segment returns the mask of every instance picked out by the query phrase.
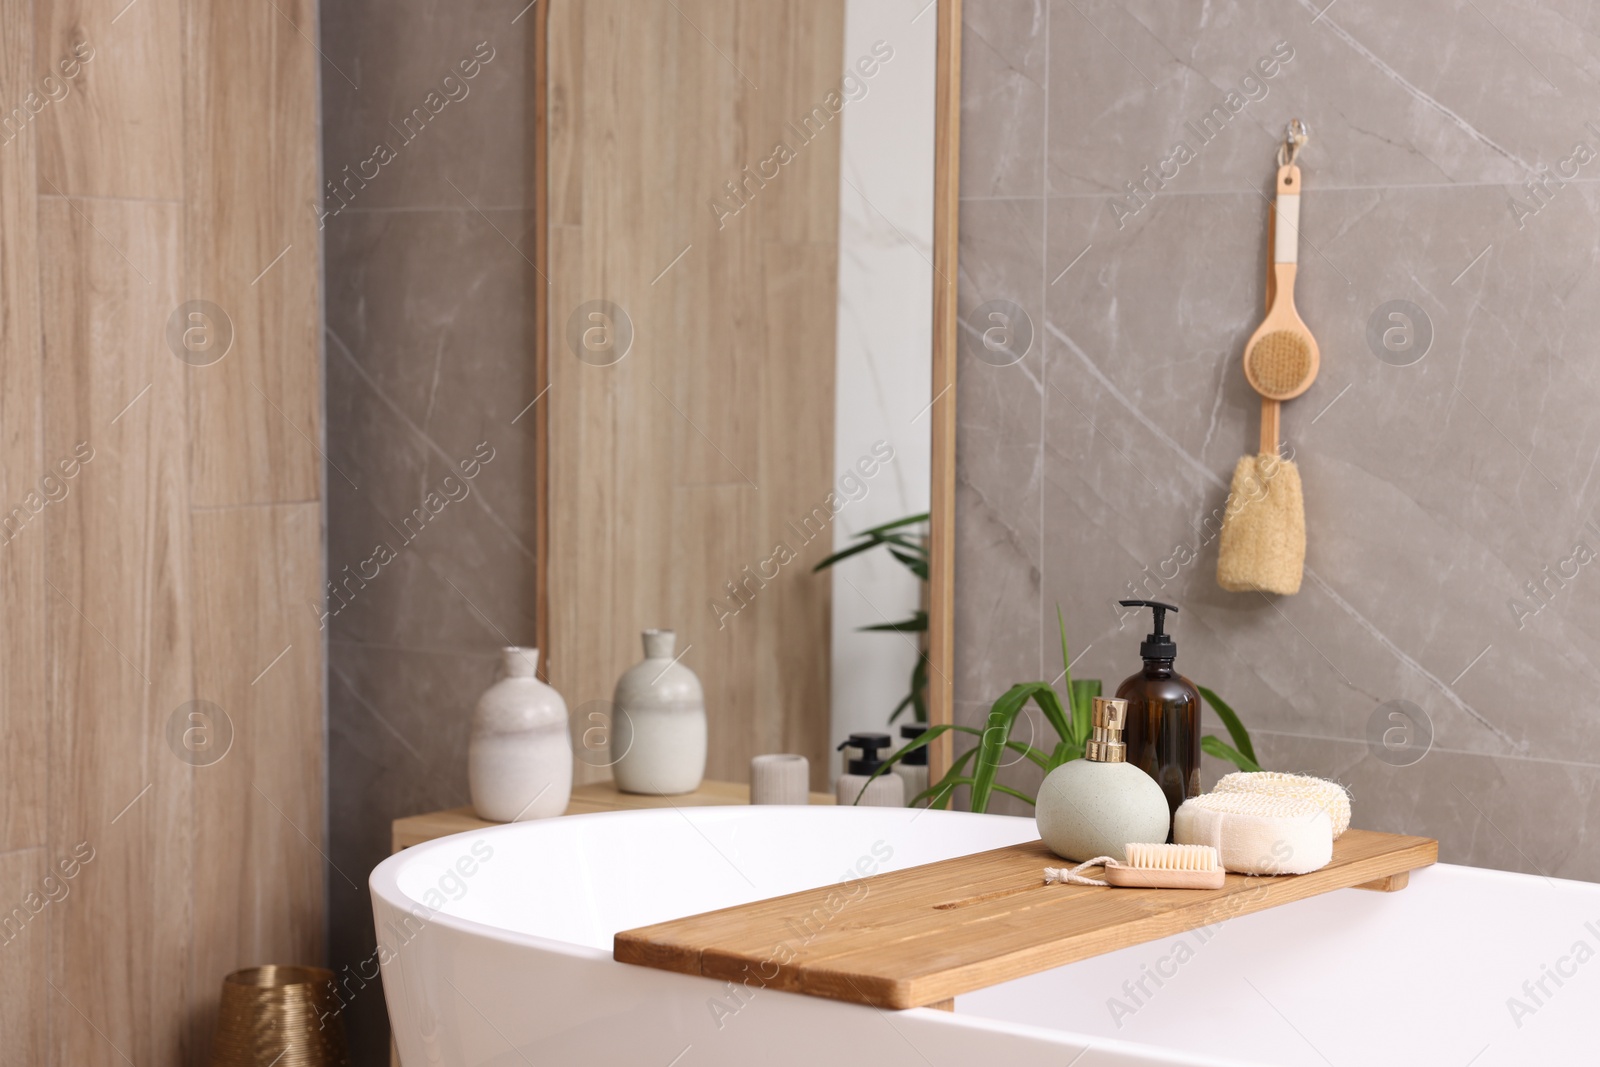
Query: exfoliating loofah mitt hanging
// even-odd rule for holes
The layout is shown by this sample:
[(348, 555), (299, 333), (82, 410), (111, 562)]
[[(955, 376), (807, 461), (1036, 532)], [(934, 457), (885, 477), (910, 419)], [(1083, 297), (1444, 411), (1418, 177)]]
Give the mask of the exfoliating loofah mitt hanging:
[(1294, 463), (1273, 453), (1241, 457), (1234, 472), (1220, 538), (1217, 576), (1220, 587), (1230, 592), (1258, 592), (1286, 595), (1297, 593), (1301, 585), (1305, 551), (1305, 523), (1301, 478)]
[(1247, 380), (1263, 398), (1259, 454), (1242, 457), (1234, 472), (1219, 541), (1218, 584), (1227, 591), (1291, 595), (1300, 589), (1305, 557), (1305, 517), (1300, 474), (1292, 461), (1278, 454), (1280, 402), (1302, 395), (1315, 379), (1320, 360), (1318, 346), (1294, 307), (1293, 290), (1297, 267), (1301, 178), (1295, 159), (1308, 137), (1303, 123), (1292, 120), (1285, 145), (1279, 151), (1276, 200), (1269, 224), (1269, 240), (1273, 253), (1267, 288), (1267, 315), (1246, 345), (1243, 364)]

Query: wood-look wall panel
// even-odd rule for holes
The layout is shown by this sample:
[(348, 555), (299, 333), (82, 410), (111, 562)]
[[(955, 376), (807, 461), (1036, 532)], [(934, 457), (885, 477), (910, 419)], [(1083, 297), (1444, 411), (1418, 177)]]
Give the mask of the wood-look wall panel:
[(315, 960), (322, 954), (324, 861), (320, 846), (324, 819), (323, 652), (317, 618), (307, 606), (318, 597), (321, 581), (321, 509), (317, 503), (195, 511), (193, 516), (194, 648), (196, 694), (224, 709), (234, 725), (233, 748), (222, 762), (196, 771), (195, 894), (203, 904), (195, 930), (194, 980), (204, 996), (193, 1017), (196, 1056), (206, 1054), (215, 1018), (211, 986), (231, 970), (261, 963)]
[[(177, 200), (185, 195), (187, 163), (182, 135), (184, 54), (181, 30), (182, 0), (61, 0), (39, 0), (32, 78), (40, 95), (52, 99), (35, 118), (40, 144), (39, 168), (41, 191), (47, 194)], [(56, 87), (44, 84), (46, 74), (56, 79)], [(83, 55), (87, 60), (72, 66), (71, 61)], [(19, 98), (9, 97), (7, 108)]]
[[(44, 880), (49, 862), (43, 847), (0, 853), (0, 896), (5, 913), (0, 915), (0, 951), (6, 964), (0, 967), (0, 1067), (35, 1067), (48, 1062), (48, 1038), (53, 994), (42, 978), (47, 972), (51, 909), (50, 896), (59, 895), (58, 882), (47, 886)], [(56, 996), (55, 1007), (71, 1010)], [(16, 908), (26, 913), (26, 918), (18, 920)]]
[(197, 444), (193, 465), (195, 506), (304, 501), (319, 497), (322, 471), (319, 375), (320, 311), (317, 282), (319, 226), (312, 206), (317, 203), (317, 53), (308, 42), (317, 36), (315, 0), (277, 0), (261, 4), (192, 3), (188, 7), (186, 156), (191, 177), (186, 218), (185, 299), (212, 301), (232, 320), (233, 344), (227, 356), (192, 379), (191, 431)]
[[(50, 899), (45, 889), (54, 889), (50, 896), (58, 896), (60, 890), (44, 884), (50, 861), (43, 848), (26, 848), (0, 855), (0, 900), (6, 913), (0, 913), (0, 952), (5, 953), (5, 966), (0, 966), (0, 1067), (35, 1067), (48, 1061), (48, 1027), (51, 991), (44, 979), (50, 959)], [(56, 1006), (67, 1008), (58, 998)], [(18, 918), (19, 908), (27, 918)]]
[[(763, 376), (758, 417), (769, 439), (782, 440), (784, 447), (763, 449), (759, 473), (751, 472), (782, 505), (758, 503), (764, 559), (780, 544), (795, 552), (796, 560), (783, 566), (781, 580), (771, 582), (772, 604), (754, 619), (763, 632), (759, 644), (773, 659), (757, 678), (757, 706), (783, 709), (784, 715), (760, 719), (766, 730), (756, 739), (759, 752), (829, 750), (830, 656), (811, 647), (814, 640), (830, 646), (832, 575), (812, 573), (812, 567), (833, 549), (832, 525), (823, 530), (818, 515), (832, 511), (828, 501), (834, 475), (835, 316), (816, 313), (837, 295), (837, 245), (822, 243), (767, 243), (762, 248), (763, 333), (751, 351), (759, 353)], [(827, 767), (814, 767), (814, 789), (828, 788)]]
[[(709, 205), (794, 134), (786, 123), (823, 102), (842, 70), (843, 5), (841, 1), (691, 0), (658, 8), (604, 1), (554, 4), (549, 12), (550, 350), (550, 678), (574, 706), (608, 696), (618, 674), (639, 657), (638, 629), (671, 626), (706, 687), (711, 726), (710, 775), (743, 779), (751, 755), (781, 748), (809, 755), (819, 783), (828, 779), (828, 583), (794, 561), (769, 583), (743, 573), (771, 558), (785, 525), (825, 498), (830, 483), (839, 172), (836, 119), (772, 180), (752, 184), (721, 213)], [(631, 352), (613, 367), (582, 363), (567, 346), (568, 318), (584, 301), (609, 300), (627, 313), (636, 334)], [(718, 616), (732, 583), (743, 583), (749, 606)]]
[[(595, 633), (596, 640), (548, 641), (542, 655), (549, 677), (559, 685), (569, 706), (577, 761), (574, 781), (580, 784), (609, 778), (604, 734), (610, 729), (610, 684), (605, 678), (619, 646), (614, 573), (607, 563), (617, 557), (616, 494), (610, 490), (617, 435), (614, 392), (618, 378), (607, 368), (582, 363), (569, 348), (564, 319), (594, 291), (577, 272), (551, 269), (551, 306), (555, 311), (548, 329), (550, 392), (548, 398), (551, 484), (576, 485), (576, 491), (566, 493), (564, 506), (548, 508), (552, 559), (561, 561), (549, 567), (551, 634)], [(550, 263), (582, 265), (584, 232), (579, 226), (550, 226)], [(566, 569), (588, 576), (584, 601), (555, 592), (573, 585), (555, 572)]]
[[(0, 852), (46, 843), (46, 765), (48, 734), (45, 667), (44, 539), (40, 530), (27, 531), (20, 521), (31, 514), (28, 493), (37, 491), (46, 470), (40, 451), (40, 379), (36, 193), (36, 137), (31, 127), (0, 134), (0, 220), (0, 594), (6, 607), (7, 623), (0, 631), (0, 750), (6, 753), (5, 773), (0, 775)], [(0, 0), (0, 101), (24, 100), (32, 75), (33, 35), (30, 0)]]
[[(759, 603), (720, 630), (712, 614), (704, 610), (681, 613), (674, 620), (679, 652), (690, 649), (683, 660), (695, 669), (704, 687), (712, 750), (708, 757), (707, 776), (720, 780), (741, 780), (748, 776), (748, 756), (743, 768), (731, 768), (726, 752), (770, 750), (756, 748), (759, 737), (770, 732), (773, 716), (758, 714), (757, 685), (762, 672), (737, 667), (753, 665), (764, 652), (758, 620), (761, 612), (770, 612), (775, 602)], [(757, 509), (750, 506), (748, 489), (737, 484), (676, 487), (672, 493), (666, 532), (673, 547), (671, 564), (664, 572), (670, 584), (659, 604), (697, 604), (738, 575), (729, 558), (730, 545), (759, 543)], [(707, 536), (709, 522), (715, 523), (716, 536)]]
[(73, 1007), (55, 1013), (53, 1063), (109, 1063), (108, 1044), (133, 1062), (183, 1062), (180, 1020), (188, 1008), (188, 967), (192, 896), (192, 768), (165, 743), (169, 718), (191, 699), (188, 481), (183, 423), (185, 401), (184, 366), (165, 348), (163, 325), (178, 293), (180, 212), (176, 204), (48, 198), (39, 203), (46, 458), (80, 461), (63, 498), (43, 509), (36, 532), (46, 540), (50, 657), (50, 860), (82, 844), (95, 852), (65, 900), (53, 906), (50, 980)]

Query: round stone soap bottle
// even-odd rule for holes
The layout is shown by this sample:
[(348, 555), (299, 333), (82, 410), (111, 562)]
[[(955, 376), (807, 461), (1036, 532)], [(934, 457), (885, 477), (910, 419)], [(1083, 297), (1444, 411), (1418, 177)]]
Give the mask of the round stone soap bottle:
[(615, 719), (610, 740), (614, 779), (619, 789), (630, 794), (671, 795), (693, 792), (701, 784), (707, 757), (707, 721), (702, 684), (691, 669), (674, 659), (675, 632), (654, 629), (642, 631), (645, 659), (627, 670), (619, 679), (614, 691)]
[(535, 677), (539, 651), (533, 648), (509, 647), (502, 649), (501, 676), (480, 698), (473, 713), (468, 752), (470, 794), (474, 809), (482, 819), (504, 822), (559, 816), (566, 810), (571, 792), (572, 772), (572, 749), (565, 703), (557, 691)]
[(1125, 846), (1131, 843), (1166, 843), (1171, 825), (1167, 799), (1153, 778), (1126, 760), (1127, 751), (1121, 737), (1128, 711), (1127, 700), (1095, 697), (1093, 712), (1093, 737), (1086, 743), (1084, 758), (1060, 765), (1043, 780), (1037, 796), (1036, 819), (1041, 839), (1057, 856), (1080, 863), (1103, 855), (1126, 862)]

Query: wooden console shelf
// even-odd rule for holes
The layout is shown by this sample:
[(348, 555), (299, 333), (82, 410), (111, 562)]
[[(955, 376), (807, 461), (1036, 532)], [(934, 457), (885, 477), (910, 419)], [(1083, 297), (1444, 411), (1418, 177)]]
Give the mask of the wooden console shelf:
[(1059, 966), (1342, 888), (1402, 889), (1408, 872), (1437, 862), (1436, 840), (1351, 829), (1335, 841), (1333, 861), (1319, 871), (1299, 876), (1259, 877), (1229, 875), (1221, 890), (1120, 889), (1043, 883), (1043, 868), (1063, 864), (1038, 841), (876, 876), (851, 886), (833, 885), (617, 933), (613, 954), (618, 961), (732, 981), (760, 972), (764, 986), (894, 1009), (939, 1005), (957, 995)]
[[(564, 816), (611, 811), (657, 808), (744, 805), (749, 804), (749, 788), (748, 784), (706, 780), (692, 793), (669, 796), (655, 796), (623, 793), (610, 781), (574, 787)], [(393, 852), (445, 836), (502, 825), (479, 818), (470, 805), (393, 820), (391, 829)], [(814, 805), (833, 805), (835, 801), (833, 794), (811, 793), (809, 802)]]

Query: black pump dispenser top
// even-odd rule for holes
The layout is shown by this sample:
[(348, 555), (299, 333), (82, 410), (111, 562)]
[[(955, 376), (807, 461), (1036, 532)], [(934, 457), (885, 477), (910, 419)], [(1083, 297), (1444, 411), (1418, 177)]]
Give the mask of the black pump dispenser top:
[(878, 757), (878, 750), (892, 746), (892, 740), (889, 734), (878, 732), (852, 733), (846, 741), (840, 743), (836, 749), (841, 751), (847, 747), (859, 749), (863, 758), (848, 760), (848, 773), (858, 775), (872, 775), (881, 767), (884, 761)]
[(1176, 646), (1171, 636), (1164, 632), (1165, 614), (1168, 611), (1176, 612), (1180, 609), (1174, 605), (1149, 600), (1129, 599), (1118, 601), (1122, 606), (1151, 608), (1154, 616), (1154, 630), (1140, 645), (1140, 655), (1146, 660), (1170, 660), (1176, 657)]
[[(925, 746), (907, 753), (901, 760), (902, 764), (909, 766), (926, 766), (928, 762), (928, 748)], [(926, 723), (904, 724), (900, 730), (902, 741), (910, 742), (915, 740), (927, 732), (928, 727)]]

